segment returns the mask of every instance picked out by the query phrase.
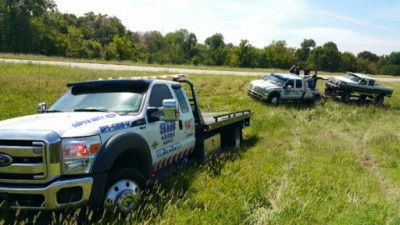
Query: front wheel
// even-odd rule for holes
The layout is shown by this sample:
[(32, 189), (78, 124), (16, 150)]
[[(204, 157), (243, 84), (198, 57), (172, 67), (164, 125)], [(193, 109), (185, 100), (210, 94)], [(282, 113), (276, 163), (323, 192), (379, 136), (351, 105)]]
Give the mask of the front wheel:
[(272, 104), (270, 105), (278, 106), (280, 102), (280, 96), (277, 94), (273, 94), (267, 99), (267, 103)]
[(326, 87), (325, 90), (325, 95), (330, 97), (331, 96), (333, 91), (332, 88), (328, 87)]
[(375, 99), (375, 104), (378, 105), (382, 105), (384, 101), (384, 95), (378, 95)]
[(113, 211), (117, 207), (122, 213), (127, 213), (139, 206), (142, 198), (142, 192), (145, 187), (145, 180), (141, 173), (134, 169), (128, 168), (116, 168), (112, 174), (109, 177), (107, 181), (107, 186), (104, 199), (104, 207)]
[(350, 100), (351, 92), (346, 90), (342, 92), (341, 96), (341, 100), (344, 102), (349, 102)]

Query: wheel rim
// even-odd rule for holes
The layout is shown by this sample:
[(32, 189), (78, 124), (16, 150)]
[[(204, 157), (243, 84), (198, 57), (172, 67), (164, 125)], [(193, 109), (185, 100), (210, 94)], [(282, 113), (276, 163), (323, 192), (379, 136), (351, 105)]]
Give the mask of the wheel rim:
[(278, 97), (277, 96), (273, 96), (271, 100), (271, 102), (273, 105), (277, 105), (279, 100), (278, 101)]
[(116, 183), (109, 188), (105, 197), (104, 204), (106, 207), (113, 210), (117, 206), (122, 212), (128, 212), (135, 208), (138, 204), (141, 199), (141, 190), (139, 185), (134, 180), (121, 180)]

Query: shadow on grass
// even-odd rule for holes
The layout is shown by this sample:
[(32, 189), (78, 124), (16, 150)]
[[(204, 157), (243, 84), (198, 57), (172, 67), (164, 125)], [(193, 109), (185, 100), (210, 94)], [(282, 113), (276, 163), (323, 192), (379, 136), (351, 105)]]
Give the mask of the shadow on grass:
[(321, 99), (319, 103), (314, 103), (309, 101), (301, 102), (297, 101), (289, 102), (288, 101), (280, 102), (279, 105), (273, 105), (262, 100), (252, 97), (251, 97), (253, 100), (258, 102), (266, 107), (276, 108), (279, 107), (283, 107), (286, 109), (309, 110), (308, 109), (316, 107), (316, 106), (325, 104), (326, 99)]
[(343, 103), (341, 104), (353, 105), (362, 106), (366, 107), (373, 106), (382, 108), (387, 109), (390, 107), (388, 104), (384, 104), (384, 103), (380, 105), (376, 104), (373, 100), (369, 99), (364, 99), (364, 100), (358, 97), (351, 97), (348, 102), (343, 102), (340, 97), (336, 96), (331, 96), (329, 97), (325, 97), (326, 100), (330, 100), (336, 102)]
[(215, 177), (220, 175), (223, 168), (226, 163), (235, 161), (240, 158), (242, 154), (246, 152), (260, 140), (255, 134), (242, 142), (242, 146), (239, 148), (223, 148), (220, 153), (204, 163), (196, 163), (182, 168), (174, 174), (170, 176), (163, 181), (149, 187), (146, 191), (143, 203), (132, 218), (137, 222), (142, 223), (148, 222), (153, 223), (157, 223), (158, 220), (175, 205), (179, 204), (186, 200), (188, 195), (200, 191), (192, 187), (193, 182), (196, 180), (201, 173), (206, 173), (208, 176)]

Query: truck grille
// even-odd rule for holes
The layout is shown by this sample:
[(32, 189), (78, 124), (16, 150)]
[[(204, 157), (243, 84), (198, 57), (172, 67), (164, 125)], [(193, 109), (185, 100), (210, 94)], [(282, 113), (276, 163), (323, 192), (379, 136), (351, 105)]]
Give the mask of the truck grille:
[(0, 140), (0, 180), (41, 180), (46, 178), (45, 156), (46, 148), (46, 144), (41, 141), (13, 140)]

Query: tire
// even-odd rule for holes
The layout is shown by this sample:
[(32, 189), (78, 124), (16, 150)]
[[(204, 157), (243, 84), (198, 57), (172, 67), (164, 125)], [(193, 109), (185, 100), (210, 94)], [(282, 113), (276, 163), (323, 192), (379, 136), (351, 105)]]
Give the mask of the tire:
[(332, 95), (332, 88), (328, 87), (326, 87), (325, 90), (325, 95), (331, 97)]
[(349, 102), (350, 100), (351, 92), (347, 90), (346, 90), (342, 92), (341, 96), (341, 100), (344, 102)]
[(314, 95), (312, 100), (312, 104), (317, 105), (321, 102), (321, 96), (319, 94), (315, 94), (317, 95)]
[(242, 140), (242, 126), (241, 128), (240, 124), (235, 124), (233, 125), (232, 125), (223, 130), (221, 137), (222, 146), (227, 147), (234, 147), (236, 148), (241, 146)]
[(104, 199), (104, 208), (111, 210), (111, 212), (117, 207), (120, 212), (124, 213), (128, 213), (139, 206), (141, 202), (142, 198), (142, 193), (145, 187), (145, 179), (141, 173), (134, 169), (128, 168), (116, 168), (111, 174), (107, 180), (107, 185), (105, 190)]
[(376, 96), (375, 100), (375, 104), (378, 105), (383, 105), (384, 99), (384, 95), (381, 94), (381, 95)]
[(366, 104), (367, 102), (367, 96), (365, 95), (361, 95), (359, 99), (360, 104)]
[(269, 104), (276, 106), (278, 106), (280, 102), (280, 95), (275, 93), (273, 94), (272, 94), (268, 97), (267, 102)]

